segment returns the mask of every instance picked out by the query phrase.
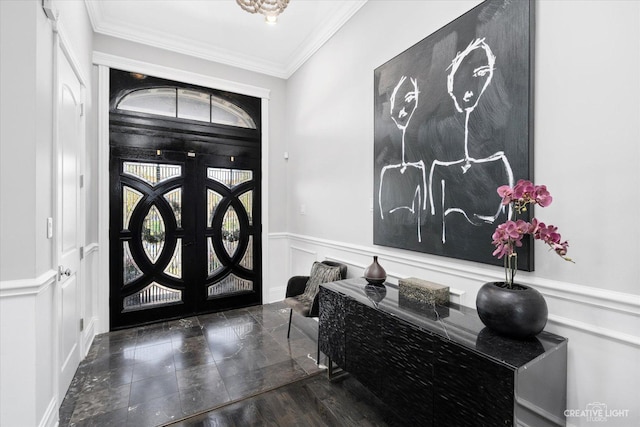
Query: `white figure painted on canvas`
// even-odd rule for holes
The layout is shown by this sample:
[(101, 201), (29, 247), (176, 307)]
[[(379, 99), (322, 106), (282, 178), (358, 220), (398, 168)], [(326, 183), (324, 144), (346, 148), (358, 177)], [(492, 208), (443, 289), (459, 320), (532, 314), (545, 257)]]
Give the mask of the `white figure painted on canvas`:
[[(471, 224), (493, 223), (500, 214), (505, 212), (505, 208), (497, 197), (495, 206), (474, 206), (473, 201), (448, 201), (447, 196), (452, 194), (452, 186), (460, 186), (471, 185), (470, 170), (477, 173), (479, 168), (493, 168), (506, 178), (506, 182), (496, 182), (495, 188), (502, 184), (513, 186), (513, 173), (505, 153), (501, 150), (485, 158), (472, 158), (469, 153), (469, 118), (478, 105), (483, 94), (492, 81), (496, 58), (483, 38), (477, 38), (470, 43), (465, 50), (457, 54), (449, 68), (450, 72), (447, 78), (447, 90), (453, 101), (457, 112), (464, 114), (464, 156), (460, 159), (450, 161), (434, 160), (431, 166), (428, 180), (431, 214), (435, 216), (434, 185), (440, 185), (440, 207), (442, 211), (442, 242), (446, 244), (446, 222), (447, 216), (455, 213), (460, 214)], [(438, 182), (433, 182), (436, 175), (455, 177), (455, 183), (442, 179)], [(485, 172), (484, 176), (496, 176)], [(507, 216), (512, 217), (510, 209)], [(478, 199), (483, 197), (479, 194)]]
[(378, 198), (381, 219), (396, 214), (405, 214), (410, 213), (415, 222), (418, 241), (421, 242), (421, 213), (427, 208), (426, 191), (426, 167), (422, 160), (406, 162), (405, 140), (406, 130), (410, 120), (418, 105), (419, 93), (417, 79), (403, 76), (395, 87), (390, 98), (390, 116), (402, 134), (401, 163), (384, 166), (380, 173), (380, 182)]

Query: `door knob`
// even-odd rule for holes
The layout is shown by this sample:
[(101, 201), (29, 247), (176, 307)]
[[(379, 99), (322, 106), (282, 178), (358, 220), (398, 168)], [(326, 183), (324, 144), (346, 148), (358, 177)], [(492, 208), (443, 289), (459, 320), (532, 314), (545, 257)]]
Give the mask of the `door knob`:
[(62, 280), (62, 276), (67, 276), (67, 277), (71, 276), (71, 272), (70, 268), (66, 268), (65, 270), (64, 266), (60, 265), (58, 268), (58, 280)]

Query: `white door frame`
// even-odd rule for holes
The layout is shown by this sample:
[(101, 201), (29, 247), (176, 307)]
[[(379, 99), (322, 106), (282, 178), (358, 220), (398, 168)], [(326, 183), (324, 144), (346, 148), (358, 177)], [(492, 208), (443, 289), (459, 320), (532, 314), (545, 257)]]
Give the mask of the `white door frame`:
[(100, 52), (93, 52), (93, 63), (98, 66), (98, 97), (97, 101), (98, 119), (98, 190), (99, 194), (98, 209), (99, 280), (97, 286), (99, 322), (96, 333), (109, 332), (109, 185), (109, 68), (115, 68), (126, 71), (143, 73), (156, 77), (261, 98), (262, 111), (261, 116), (262, 127), (261, 132), (262, 208), (262, 299), (265, 299), (265, 278), (269, 277), (268, 270), (268, 240), (269, 208), (268, 203), (269, 165), (269, 104), (270, 90), (258, 87), (173, 68), (158, 65)]

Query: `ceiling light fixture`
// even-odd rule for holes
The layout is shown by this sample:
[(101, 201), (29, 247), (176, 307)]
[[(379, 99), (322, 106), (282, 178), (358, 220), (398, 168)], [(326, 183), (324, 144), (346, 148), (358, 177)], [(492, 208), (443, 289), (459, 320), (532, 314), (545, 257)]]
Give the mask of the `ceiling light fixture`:
[(236, 0), (237, 4), (244, 10), (250, 13), (262, 13), (265, 17), (265, 22), (272, 25), (276, 24), (278, 15), (284, 11), (290, 0)]

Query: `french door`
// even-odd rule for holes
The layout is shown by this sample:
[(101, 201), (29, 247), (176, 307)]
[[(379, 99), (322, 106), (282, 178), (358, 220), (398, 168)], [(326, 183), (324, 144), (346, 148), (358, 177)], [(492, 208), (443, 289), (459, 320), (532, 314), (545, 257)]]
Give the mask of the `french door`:
[(111, 147), (111, 154), (111, 323), (112, 329), (200, 313), (256, 304), (261, 302), (259, 157), (242, 157), (170, 150), (153, 150), (131, 147)]
[(261, 304), (261, 181), (261, 102), (258, 98), (200, 87), (140, 74), (111, 69), (110, 74), (110, 322), (114, 329), (207, 312)]

